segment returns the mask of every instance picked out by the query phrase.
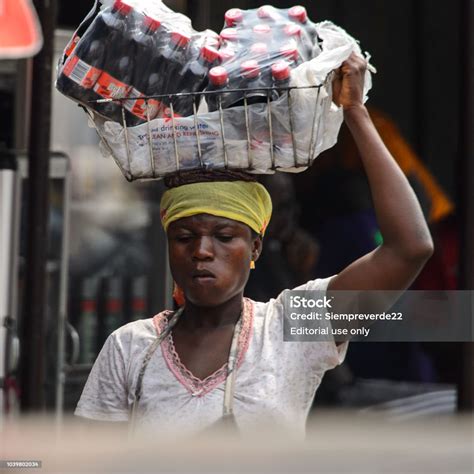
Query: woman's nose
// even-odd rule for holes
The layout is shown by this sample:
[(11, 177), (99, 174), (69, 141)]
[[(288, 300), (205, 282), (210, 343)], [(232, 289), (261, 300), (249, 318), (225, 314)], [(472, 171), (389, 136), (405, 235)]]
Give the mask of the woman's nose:
[(214, 254), (213, 244), (211, 237), (204, 236), (195, 240), (195, 245), (193, 251), (193, 257), (197, 259), (209, 259), (213, 258)]

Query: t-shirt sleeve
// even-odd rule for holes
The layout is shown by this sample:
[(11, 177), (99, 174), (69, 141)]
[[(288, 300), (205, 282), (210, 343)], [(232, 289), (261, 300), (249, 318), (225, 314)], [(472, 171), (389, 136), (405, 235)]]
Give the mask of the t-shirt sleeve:
[[(348, 341), (338, 344), (335, 343), (334, 338), (331, 340), (325, 341), (303, 342), (299, 343), (295, 342), (288, 342), (288, 344), (295, 344), (304, 354), (304, 359), (309, 366), (320, 371), (324, 371), (332, 369), (339, 365), (344, 361), (348, 347)], [(327, 278), (311, 280), (293, 289), (303, 291), (317, 291), (321, 292), (325, 295), (326, 291), (333, 276)], [(282, 292), (277, 299), (281, 303)], [(329, 325), (329, 321), (323, 323)]]
[(128, 393), (126, 381), (125, 359), (119, 343), (114, 333), (109, 336), (97, 358), (90, 373), (75, 412), (76, 416), (102, 421), (127, 421), (129, 416), (128, 401)]

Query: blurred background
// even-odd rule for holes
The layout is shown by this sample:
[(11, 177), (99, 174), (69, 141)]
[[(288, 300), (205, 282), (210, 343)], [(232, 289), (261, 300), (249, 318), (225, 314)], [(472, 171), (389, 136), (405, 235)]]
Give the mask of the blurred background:
[[(160, 182), (127, 183), (112, 159), (102, 157), (96, 132), (88, 126), (84, 112), (54, 89), (55, 65), (75, 29), (93, 6), (92, 0), (34, 2), (42, 22), (45, 44), (41, 53), (33, 59), (0, 59), (0, 152), (4, 169), (11, 172), (18, 162), (12, 203), (4, 199), (2, 226), (17, 222), (9, 231), (10, 274), (2, 273), (3, 296), (6, 302), (1, 341), (2, 414), (9, 419), (23, 412), (47, 410), (60, 418), (74, 409), (92, 364), (108, 334), (127, 321), (151, 316), (172, 305), (172, 283), (166, 264), (166, 245), (159, 218), (159, 202), (163, 187)], [(356, 38), (377, 69), (368, 105), (377, 129), (417, 193), (435, 239), (436, 251), (412, 289), (446, 290), (473, 289), (473, 107), (473, 0), (434, 3), (427, 0), (319, 0), (302, 2), (313, 21), (331, 20)], [(313, 278), (331, 276), (382, 242), (357, 149), (344, 126), (337, 145), (320, 156), (310, 170), (299, 175), (279, 174), (261, 179), (274, 197), (275, 212), (262, 255), (248, 285), (247, 296), (261, 301), (276, 296), (278, 292)], [(474, 373), (472, 343), (352, 343), (344, 365), (328, 373), (316, 397), (315, 406), (380, 411), (392, 417), (417, 418), (472, 410)], [(231, 7), (256, 8), (263, 2), (221, 0), (165, 1), (170, 7), (189, 16), (195, 28), (221, 30), (225, 11)], [(274, 7), (288, 8), (291, 4), (274, 0)]]

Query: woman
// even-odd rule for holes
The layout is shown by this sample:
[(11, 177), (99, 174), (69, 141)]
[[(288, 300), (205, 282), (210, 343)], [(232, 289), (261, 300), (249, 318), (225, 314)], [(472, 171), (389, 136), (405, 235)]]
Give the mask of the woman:
[[(324, 372), (339, 364), (344, 357), (346, 345), (332, 342), (292, 343), (282, 341), (283, 313), (280, 296), (263, 304), (243, 298), (246, 281), (262, 250), (262, 238), (271, 213), (271, 202), (267, 192), (260, 184), (241, 180), (222, 182), (182, 184), (167, 191), (162, 200), (162, 221), (168, 237), (170, 265), (174, 279), (183, 292), (185, 305), (176, 312), (166, 311), (150, 319), (133, 322), (114, 332), (108, 339), (93, 368), (76, 411), (77, 415), (98, 420), (127, 421), (132, 417), (141, 424), (172, 430), (200, 431), (221, 420), (233, 419), (240, 430), (252, 429), (256, 424), (270, 423), (302, 434), (311, 403)], [(353, 54), (342, 66), (334, 82), (334, 101), (344, 109), (345, 120), (359, 148), (370, 185), (383, 242), (378, 248), (356, 261), (333, 278), (311, 281), (298, 288), (310, 290), (402, 290), (408, 287), (433, 251), (432, 241), (420, 207), (410, 186), (378, 135), (363, 104), (363, 87), (366, 61)]]

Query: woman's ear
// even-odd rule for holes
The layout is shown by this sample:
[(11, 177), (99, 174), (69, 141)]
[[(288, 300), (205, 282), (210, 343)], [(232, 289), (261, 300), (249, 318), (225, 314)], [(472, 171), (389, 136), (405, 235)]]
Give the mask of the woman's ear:
[(263, 240), (261, 236), (262, 235), (257, 235), (252, 241), (252, 259), (253, 261), (257, 261), (262, 251), (263, 247)]

